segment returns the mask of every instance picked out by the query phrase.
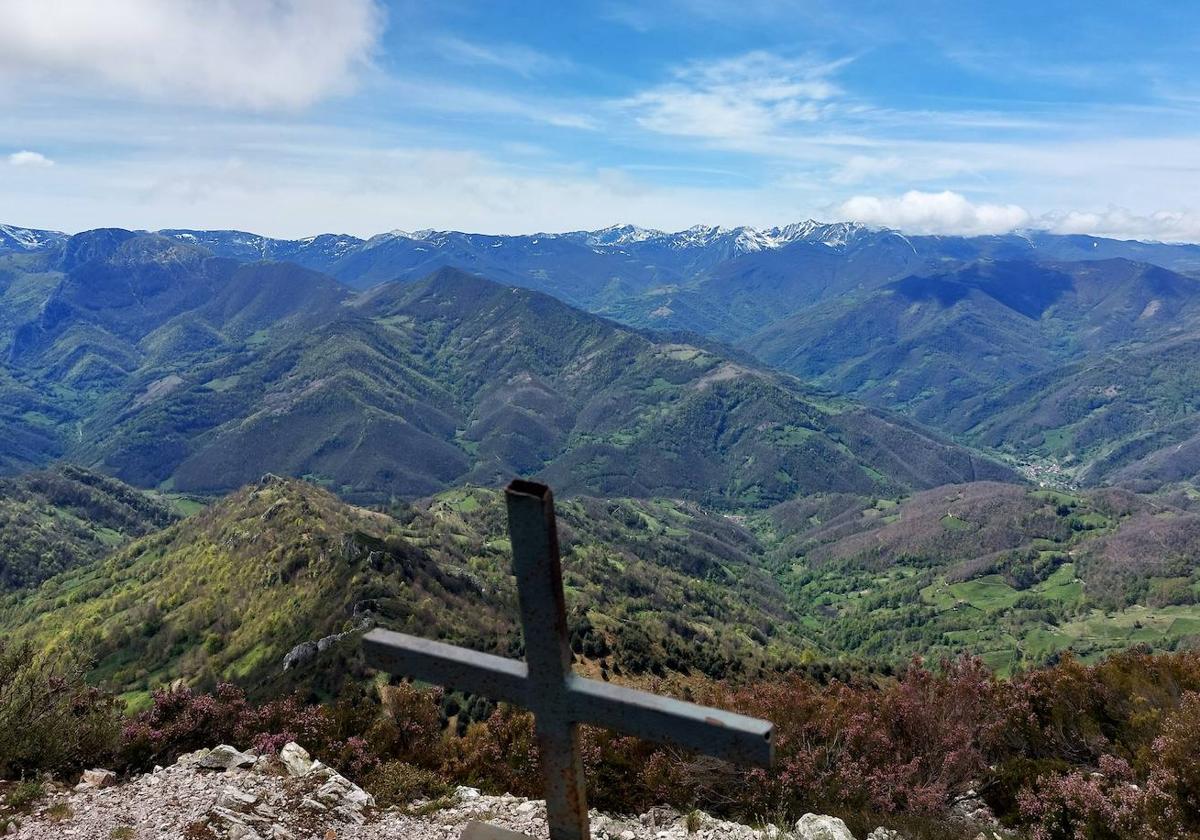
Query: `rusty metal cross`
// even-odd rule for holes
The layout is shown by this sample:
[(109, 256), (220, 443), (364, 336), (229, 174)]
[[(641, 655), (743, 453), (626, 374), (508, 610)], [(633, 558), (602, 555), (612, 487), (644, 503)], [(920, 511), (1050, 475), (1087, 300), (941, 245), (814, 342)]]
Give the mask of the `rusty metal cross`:
[(769, 766), (773, 758), (772, 725), (765, 721), (573, 675), (552, 492), (545, 485), (518, 480), (506, 487), (508, 520), (525, 642), (525, 663), (382, 629), (371, 630), (363, 639), (367, 661), (372, 667), (526, 707), (535, 714), (535, 728), (544, 779), (550, 840), (586, 840), (590, 835), (578, 730), (579, 723), (593, 724), (651, 740), (668, 742), (731, 761)]

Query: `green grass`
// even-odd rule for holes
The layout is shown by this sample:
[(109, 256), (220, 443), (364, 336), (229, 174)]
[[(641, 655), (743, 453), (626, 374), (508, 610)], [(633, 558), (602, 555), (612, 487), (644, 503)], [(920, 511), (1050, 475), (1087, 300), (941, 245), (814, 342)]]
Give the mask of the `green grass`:
[(225, 377), (215, 378), (205, 383), (202, 387), (215, 392), (222, 393), (231, 390), (236, 387), (240, 380), (240, 375), (235, 374)]
[(955, 531), (961, 531), (970, 530), (974, 527), (970, 523), (953, 515), (948, 514), (942, 518), (941, 523), (946, 530)]
[(989, 575), (974, 580), (950, 585), (949, 592), (958, 600), (965, 601), (975, 608), (985, 611), (1001, 610), (1011, 607), (1021, 594), (1013, 588), (999, 575)]

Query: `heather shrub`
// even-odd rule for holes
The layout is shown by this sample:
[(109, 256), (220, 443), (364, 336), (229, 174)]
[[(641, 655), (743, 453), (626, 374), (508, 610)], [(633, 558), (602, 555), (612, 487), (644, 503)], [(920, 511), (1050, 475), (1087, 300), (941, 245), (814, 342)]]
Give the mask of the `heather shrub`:
[(540, 789), (540, 774), (532, 715), (502, 703), (485, 722), (470, 725), (464, 736), (451, 742), (445, 767), (450, 776), (465, 784), (496, 792), (508, 792), (521, 796), (536, 796)]
[(1166, 824), (1178, 823), (1181, 828), (1200, 836), (1200, 692), (1191, 691), (1184, 695), (1178, 707), (1164, 718), (1160, 734), (1153, 742), (1150, 782), (1158, 797), (1153, 813), (1154, 818)]
[(1132, 769), (1125, 761), (1112, 756), (1102, 756), (1099, 772), (1087, 773), (1077, 771), (1040, 777), (1018, 796), (1020, 814), (1029, 825), (1034, 840), (1116, 840), (1135, 836), (1149, 840), (1176, 836), (1174, 832), (1162, 833), (1147, 822), (1147, 800), (1154, 795), (1134, 784)]
[(162, 689), (154, 693), (151, 707), (128, 721), (122, 730), (121, 761), (124, 767), (135, 770), (146, 769), (155, 764), (169, 764), (184, 753), (225, 743), (262, 752), (276, 752), (289, 741), (303, 743), (315, 752), (326, 754), (346, 745), (329, 738), (326, 713), (321, 707), (303, 704), (293, 696), (256, 706), (248, 702), (240, 687), (221, 683), (213, 694), (197, 694), (187, 687)]
[(406, 682), (393, 686), (386, 686), (380, 689), (381, 709), (364, 734), (373, 753), (383, 761), (398, 761), (429, 768), (441, 768), (447, 759), (446, 739), (442, 732), (440, 710), (444, 694), (441, 689), (421, 690)]
[(18, 778), (46, 773), (62, 776), (72, 774), (102, 758), (111, 755), (118, 741), (122, 709), (121, 704), (110, 695), (84, 683), (84, 665), (68, 657), (56, 659), (36, 653), (29, 644), (10, 644), (0, 639), (0, 778)]
[(937, 814), (943, 812), (951, 797), (973, 783), (987, 768), (986, 754), (996, 739), (1001, 720), (997, 701), (1004, 687), (975, 659), (946, 662), (935, 672), (915, 660), (898, 679), (879, 685), (869, 682), (846, 683), (835, 681), (823, 688), (795, 675), (740, 690), (724, 698), (713, 692), (702, 701), (770, 719), (776, 724), (777, 767), (768, 772), (754, 770), (741, 773), (737, 799), (757, 813), (800, 813), (820, 806), (863, 809), (883, 813)]
[(371, 792), (380, 807), (405, 806), (419, 799), (435, 799), (448, 795), (454, 788), (439, 773), (401, 761), (388, 761), (378, 766), (365, 777), (364, 787)]

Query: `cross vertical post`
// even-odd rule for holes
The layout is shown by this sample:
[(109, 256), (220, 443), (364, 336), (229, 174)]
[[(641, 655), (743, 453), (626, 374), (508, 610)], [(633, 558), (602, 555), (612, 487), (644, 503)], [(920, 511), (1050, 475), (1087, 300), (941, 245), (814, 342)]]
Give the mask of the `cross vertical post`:
[[(773, 757), (773, 727), (769, 722), (573, 675), (553, 498), (548, 486), (519, 480), (511, 482), (505, 493), (525, 644), (524, 662), (378, 628), (362, 638), (367, 661), (372, 667), (530, 708), (533, 713), (546, 794), (550, 840), (588, 840), (590, 833), (578, 732), (580, 722), (601, 726), (642, 738), (674, 744), (725, 760), (770, 767)], [(488, 827), (472, 822), (462, 838), (508, 837), (512, 832), (483, 833)]]
[(587, 840), (590, 834), (577, 724), (572, 719), (567, 689), (572, 660), (566, 616), (561, 566), (552, 493), (547, 486), (515, 480), (505, 492), (524, 637), (540, 763), (544, 779), (551, 840)]

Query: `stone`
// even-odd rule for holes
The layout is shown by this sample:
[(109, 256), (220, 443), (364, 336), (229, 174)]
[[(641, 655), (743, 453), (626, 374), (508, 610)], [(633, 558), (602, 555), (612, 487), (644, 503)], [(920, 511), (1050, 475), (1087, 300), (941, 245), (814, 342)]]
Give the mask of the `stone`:
[(278, 757), (292, 777), (302, 777), (308, 774), (313, 767), (314, 762), (306, 750), (294, 742), (288, 742), (280, 751)]
[(375, 807), (375, 799), (359, 787), (341, 775), (334, 774), (315, 792), (315, 798), (320, 801), (332, 805), (346, 805), (360, 810), (366, 807)]
[(341, 820), (341, 821), (360, 825), (366, 822), (366, 818), (363, 814), (361, 810), (350, 805), (340, 805), (333, 809), (333, 814)]
[(268, 754), (264, 754), (259, 756), (252, 768), (251, 772), (262, 775), (270, 775), (287, 776), (291, 775), (287, 768), (277, 755)]
[(316, 643), (311, 641), (307, 641), (293, 647), (285, 656), (282, 663), (282, 667), (284, 671), (303, 665), (315, 658), (318, 653), (318, 647)]
[(683, 815), (675, 809), (667, 806), (652, 806), (641, 816), (641, 820), (644, 825), (654, 828), (662, 828), (672, 826), (678, 823), (683, 819)]
[(83, 772), (80, 783), (87, 786), (92, 789), (99, 789), (112, 787), (117, 784), (117, 776), (115, 772), (103, 769), (91, 769)]
[(856, 840), (844, 822), (840, 818), (810, 813), (806, 813), (796, 822), (795, 831), (798, 840)]
[(950, 814), (952, 818), (972, 826), (993, 827), (1000, 825), (989, 807), (972, 789), (966, 793), (951, 805)]
[(870, 832), (867, 836), (867, 840), (905, 840), (904, 836), (898, 831), (880, 826)]
[(340, 775), (336, 771), (321, 762), (317, 760), (312, 763), (309, 771), (304, 775), (319, 779), (329, 779)]
[(257, 759), (256, 755), (249, 753), (244, 753), (229, 745), (219, 745), (195, 762), (196, 766), (207, 769), (226, 770), (236, 767), (248, 767), (253, 765)]
[[(173, 765), (155, 775), (139, 775), (108, 789), (62, 794), (75, 813), (69, 825), (53, 822), (39, 810), (27, 816), (16, 836), (26, 840), (106, 840), (117, 826), (132, 826), (139, 837), (163, 840), (192, 836), (223, 840), (322, 840), (328, 831), (336, 840), (458, 840), (469, 822), (487, 820), (491, 834), (479, 835), (475, 840), (488, 840), (547, 836), (544, 802), (511, 795), (492, 796), (471, 788), (458, 788), (458, 795), (435, 812), (407, 813), (396, 809), (376, 810), (368, 793), (331, 768), (314, 761), (316, 773), (293, 779), (279, 760), (269, 774), (242, 770), (215, 772), (195, 764)], [(696, 813), (691, 835), (678, 812), (658, 807), (640, 816), (591, 814), (594, 839), (605, 840), (798, 840), (811, 836), (747, 826)], [(892, 836), (873, 835), (871, 840), (903, 840)], [(998, 840), (989, 834), (980, 840)], [(0, 838), (9, 839), (0, 827)]]
[(468, 823), (461, 835), (459, 840), (533, 840), (529, 836), (484, 823), (473, 821)]
[(229, 829), (228, 836), (229, 840), (262, 840), (261, 835), (252, 828), (243, 824), (232, 824)]
[(186, 753), (179, 756), (176, 762), (176, 766), (187, 767), (196, 765), (212, 751), (208, 749), (201, 749), (190, 753)]
[(255, 794), (244, 792), (233, 786), (225, 786), (217, 798), (217, 805), (233, 811), (245, 811), (254, 806), (258, 799)]

